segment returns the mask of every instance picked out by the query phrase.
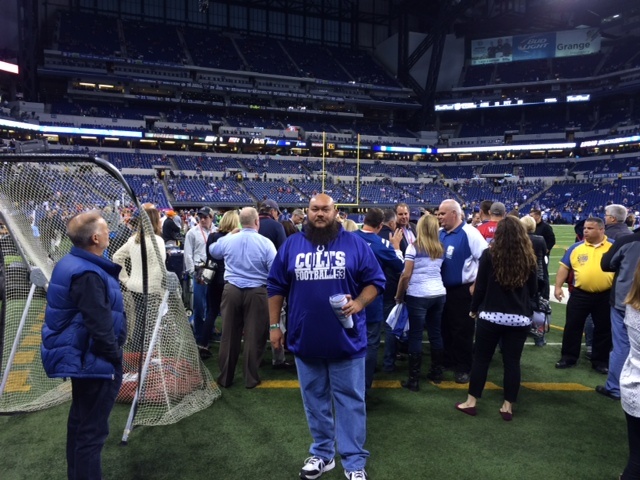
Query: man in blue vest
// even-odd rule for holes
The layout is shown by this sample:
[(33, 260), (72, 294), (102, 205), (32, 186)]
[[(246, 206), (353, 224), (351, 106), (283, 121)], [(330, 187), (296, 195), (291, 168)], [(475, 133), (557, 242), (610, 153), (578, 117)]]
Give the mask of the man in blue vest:
[(108, 420), (122, 382), (122, 347), (126, 339), (127, 325), (122, 296), (118, 280), (121, 267), (102, 256), (109, 245), (109, 230), (106, 222), (97, 210), (74, 216), (67, 225), (67, 233), (73, 245), (69, 254), (65, 255), (54, 267), (47, 292), (47, 304), (42, 332), (41, 354), (45, 371), (51, 378), (71, 378), (72, 399), (67, 428), (67, 470), (69, 479), (98, 480), (102, 479), (101, 464), (101, 452), (109, 432)]

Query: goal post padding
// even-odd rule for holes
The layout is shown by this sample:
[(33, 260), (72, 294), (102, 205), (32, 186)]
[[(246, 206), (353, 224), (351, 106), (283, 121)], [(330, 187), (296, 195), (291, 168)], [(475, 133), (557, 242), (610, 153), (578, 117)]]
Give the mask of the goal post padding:
[[(92, 209), (99, 209), (110, 227), (110, 246), (105, 254), (111, 258), (116, 249), (137, 232), (134, 222), (142, 229), (139, 251), (145, 267), (142, 291), (132, 292), (121, 282), (128, 322), (128, 334), (124, 355), (124, 378), (118, 401), (129, 402), (136, 398), (127, 428), (137, 425), (160, 425), (173, 423), (208, 406), (220, 396), (220, 391), (200, 359), (182, 299), (179, 282), (164, 267), (149, 218), (119, 171), (105, 160), (81, 155), (0, 155), (0, 211), (10, 234), (0, 240), (5, 258), (7, 290), (3, 304), (5, 313), (1, 341), (0, 373), (5, 386), (0, 395), (0, 413), (29, 412), (55, 405), (70, 399), (70, 382), (46, 377), (40, 355), (41, 331), (46, 303), (46, 286), (36, 286), (29, 280), (35, 270), (48, 280), (57, 261), (70, 251), (71, 244), (65, 233), (67, 220), (76, 213)], [(154, 263), (161, 266), (161, 276), (148, 277), (148, 268)], [(146, 376), (140, 384), (142, 368), (146, 365)]]

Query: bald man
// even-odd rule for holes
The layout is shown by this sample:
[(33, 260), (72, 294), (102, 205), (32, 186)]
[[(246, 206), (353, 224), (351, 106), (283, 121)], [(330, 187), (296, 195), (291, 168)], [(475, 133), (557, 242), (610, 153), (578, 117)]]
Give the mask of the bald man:
[[(364, 448), (366, 432), (365, 383), (365, 357), (367, 349), (365, 309), (384, 288), (385, 278), (377, 260), (368, 244), (360, 238), (344, 230), (336, 219), (337, 213), (333, 199), (324, 193), (311, 198), (308, 213), (308, 223), (301, 234), (291, 235), (278, 251), (268, 278), (267, 288), (269, 297), (270, 338), (273, 348), (282, 348), (283, 334), (279, 327), (280, 313), (284, 298), (288, 298), (289, 317), (287, 342), (289, 350), (294, 353), (305, 411), (313, 442), (310, 448), (310, 456), (305, 462), (299, 474), (302, 479), (314, 480), (335, 467), (336, 443), (347, 479), (366, 479), (365, 465), (369, 454)], [(346, 294), (346, 302), (342, 309), (343, 316), (352, 317), (353, 327), (344, 326), (332, 309), (329, 298), (337, 294)]]
[(69, 479), (101, 479), (101, 452), (109, 432), (108, 420), (121, 384), (122, 376), (122, 350), (127, 334), (127, 325), (122, 296), (118, 280), (121, 267), (103, 257), (104, 252), (109, 245), (109, 231), (107, 223), (97, 210), (80, 214), (72, 218), (67, 225), (67, 233), (73, 245), (69, 254), (65, 255), (54, 267), (47, 293), (47, 304), (42, 332), (41, 356), (47, 376), (54, 378), (71, 378), (72, 399), (67, 428), (67, 471)]
[(266, 283), (268, 274), (276, 254), (276, 248), (271, 240), (259, 233), (260, 221), (257, 210), (252, 207), (246, 207), (241, 210), (239, 217), (241, 229), (238, 233), (226, 235), (210, 246), (210, 255), (217, 260), (224, 259), (225, 265), (224, 279), (225, 283), (221, 301), (222, 331), (219, 354), (220, 375), (217, 380), (221, 387), (230, 387), (233, 381), (243, 338), (244, 340), (243, 368), (245, 387), (251, 389), (260, 384), (259, 370), (268, 336), (268, 313)]
[(437, 216), (441, 227), (440, 239), (445, 251), (445, 255), (441, 270), (444, 285), (447, 291), (442, 321), (442, 332), (445, 349), (445, 360), (454, 370), (456, 383), (464, 384), (469, 382), (471, 368), (475, 322), (469, 315), (469, 311), (472, 297), (471, 288), (476, 278), (480, 257), (488, 245), (478, 230), (465, 222), (460, 204), (452, 199), (447, 199), (440, 204)]

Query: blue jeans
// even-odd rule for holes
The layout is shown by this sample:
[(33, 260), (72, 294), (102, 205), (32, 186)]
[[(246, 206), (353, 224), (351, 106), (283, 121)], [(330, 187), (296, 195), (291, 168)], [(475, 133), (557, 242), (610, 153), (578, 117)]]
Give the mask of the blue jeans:
[(204, 324), (206, 317), (207, 295), (208, 285), (197, 283), (195, 279), (193, 279), (193, 320), (194, 332), (197, 344), (205, 347), (209, 345), (204, 344), (205, 339), (203, 334), (204, 330)]
[(384, 322), (377, 322), (373, 323), (367, 323), (367, 350), (365, 364), (365, 386), (368, 391), (371, 388), (377, 362), (378, 353), (381, 337), (381, 332)]
[(364, 469), (369, 452), (364, 447), (366, 436), (365, 382), (364, 378), (365, 358), (358, 358), (343, 360), (315, 359), (295, 357), (303, 403), (310, 432), (313, 439), (310, 449), (310, 454), (328, 460), (333, 459), (337, 448), (342, 460), (342, 466), (348, 471)]
[(432, 350), (444, 350), (441, 328), (441, 322), (446, 296), (428, 297), (423, 298), (406, 295), (405, 303), (409, 316), (408, 348), (410, 354), (422, 353), (422, 348), (423, 332), (426, 326), (430, 344)]
[(592, 347), (593, 343), (594, 327), (593, 319), (590, 313), (585, 322), (584, 334), (585, 336), (585, 343), (586, 347)]
[(605, 388), (614, 395), (620, 397), (620, 377), (621, 371), (630, 351), (630, 344), (627, 330), (624, 321), (625, 312), (611, 306), (611, 327), (613, 348), (609, 356), (609, 371)]

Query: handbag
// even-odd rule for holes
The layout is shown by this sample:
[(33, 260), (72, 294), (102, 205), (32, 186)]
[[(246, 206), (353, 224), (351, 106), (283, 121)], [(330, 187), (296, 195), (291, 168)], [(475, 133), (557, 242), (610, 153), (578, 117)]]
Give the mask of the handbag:
[(531, 326), (531, 333), (537, 337), (542, 337), (545, 333), (549, 332), (550, 326), (551, 313), (552, 313), (549, 301), (538, 294), (533, 303), (533, 315), (531, 318), (532, 323)]

